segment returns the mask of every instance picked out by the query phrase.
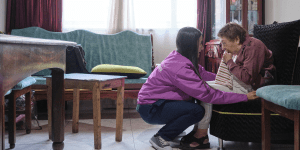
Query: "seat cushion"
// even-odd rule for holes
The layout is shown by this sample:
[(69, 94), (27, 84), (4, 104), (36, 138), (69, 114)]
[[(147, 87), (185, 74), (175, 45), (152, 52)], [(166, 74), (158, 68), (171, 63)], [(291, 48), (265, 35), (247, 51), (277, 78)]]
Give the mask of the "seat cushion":
[(102, 65), (98, 65), (93, 68), (92, 67), (91, 73), (96, 74), (116, 75), (123, 76), (127, 76), (128, 79), (137, 79), (146, 75), (148, 73), (142, 69), (138, 67), (132, 66), (115, 65), (109, 64), (100, 64)]
[(21, 81), (11, 89), (16, 90), (20, 90), (29, 86), (34, 85), (32, 84), (36, 83), (36, 79), (32, 77), (28, 77), (26, 78)]
[[(125, 84), (144, 84), (146, 82), (147, 78), (141, 78), (137, 79), (125, 79)], [(35, 86), (36, 85), (46, 85), (46, 78), (38, 76), (33, 76), (36, 80)]]
[(46, 78), (45, 78), (42, 76), (31, 76), (34, 77), (36, 81), (35, 85), (46, 85)]
[(6, 93), (4, 96), (8, 95), (13, 91), (11, 89), (7, 92)]
[(276, 23), (268, 25), (254, 25), (254, 37), (261, 40), (267, 47), (269, 49), (272, 51), (274, 59), (274, 64), (276, 68), (277, 80), (276, 84), (287, 85), (300, 85), (300, 67), (295, 67), (300, 64), (300, 52), (299, 54), (298, 49), (300, 30), (300, 20), (290, 22)]
[(300, 85), (272, 85), (268, 86), (265, 86), (258, 89), (257, 88), (256, 95), (266, 100), (276, 104), (284, 107), (288, 109), (300, 110)]
[(141, 78), (137, 79), (125, 79), (125, 84), (144, 84), (146, 82), (147, 78)]

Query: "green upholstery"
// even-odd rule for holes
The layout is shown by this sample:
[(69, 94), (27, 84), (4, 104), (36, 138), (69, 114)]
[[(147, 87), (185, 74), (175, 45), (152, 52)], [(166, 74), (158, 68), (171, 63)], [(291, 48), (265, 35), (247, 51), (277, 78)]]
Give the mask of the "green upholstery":
[[(29, 27), (22, 29), (12, 29), (11, 35), (31, 37), (49, 39), (55, 39), (59, 40), (72, 41), (77, 43), (81, 45), (85, 52), (86, 67), (89, 72), (92, 68), (100, 64), (109, 64), (129, 66), (135, 66), (140, 68), (146, 71), (147, 73), (144, 77), (148, 78), (151, 72), (152, 60), (152, 52), (151, 35), (141, 35), (136, 33), (129, 30), (110, 35), (106, 34), (97, 34), (84, 30), (77, 30), (65, 33), (59, 32), (51, 32), (38, 27)], [(40, 72), (34, 75), (50, 75), (50, 72)], [(128, 80), (134, 80), (129, 82), (139, 81), (134, 79), (125, 79)], [(37, 83), (41, 83), (38, 80)]]
[(268, 86), (265, 86), (258, 89), (257, 88), (256, 95), (266, 100), (276, 104), (284, 107), (288, 109), (300, 110), (300, 85), (272, 85)]
[(36, 81), (35, 85), (46, 85), (46, 78), (43, 78), (43, 76), (31, 76), (34, 77)]
[(125, 79), (125, 84), (129, 84), (140, 83), (145, 83), (147, 79), (148, 78), (141, 78), (137, 79)]
[(22, 89), (32, 85), (36, 83), (36, 79), (33, 77), (28, 77), (26, 78), (21, 81), (11, 89), (7, 92), (6, 92), (5, 96), (10, 94), (12, 91), (13, 90), (22, 90)]
[[(125, 84), (136, 84), (140, 83), (142, 84), (146, 82), (147, 78), (141, 78), (137, 79), (125, 79)], [(46, 85), (46, 78), (38, 76), (33, 76), (36, 80), (37, 82), (34, 84), (39, 85)]]
[(28, 77), (26, 78), (21, 81), (16, 85), (13, 87), (13, 90), (20, 90), (27, 87), (32, 85), (36, 83), (36, 79), (33, 77)]
[(7, 92), (6, 93), (4, 96), (9, 95), (12, 91), (12, 89), (11, 89)]

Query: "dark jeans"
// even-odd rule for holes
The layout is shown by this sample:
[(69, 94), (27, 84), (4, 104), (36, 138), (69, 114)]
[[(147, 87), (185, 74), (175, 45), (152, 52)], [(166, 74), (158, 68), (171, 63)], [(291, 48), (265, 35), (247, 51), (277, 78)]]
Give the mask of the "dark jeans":
[(165, 100), (158, 100), (158, 101), (152, 104), (140, 105), (137, 106), (137, 110), (140, 114), (144, 121), (150, 124), (165, 124), (158, 132), (158, 133), (161, 137), (167, 141), (171, 141), (173, 140), (181, 133), (190, 126), (194, 124), (199, 122), (203, 117), (205, 112), (204, 108), (200, 105), (197, 104), (190, 101)]

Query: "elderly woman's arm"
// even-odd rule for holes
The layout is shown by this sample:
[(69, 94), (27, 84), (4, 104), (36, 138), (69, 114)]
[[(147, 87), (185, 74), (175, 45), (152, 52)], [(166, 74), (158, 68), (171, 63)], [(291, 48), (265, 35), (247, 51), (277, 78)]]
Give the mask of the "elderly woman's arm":
[(238, 64), (234, 63), (232, 59), (227, 62), (228, 67), (232, 74), (234, 74), (238, 79), (242, 81), (246, 84), (251, 85), (257, 80), (260, 75), (260, 71), (262, 70), (264, 64), (265, 56), (265, 52), (268, 50), (265, 45), (261, 42), (262, 43), (256, 43), (252, 46), (247, 47), (245, 48), (243, 53), (244, 57), (244, 62), (243, 60), (242, 64)]

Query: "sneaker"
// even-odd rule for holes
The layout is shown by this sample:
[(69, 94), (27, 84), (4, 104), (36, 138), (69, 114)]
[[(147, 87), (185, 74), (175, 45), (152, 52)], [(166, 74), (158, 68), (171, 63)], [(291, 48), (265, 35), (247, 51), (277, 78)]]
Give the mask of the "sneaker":
[(158, 133), (154, 135), (150, 140), (151, 141), (149, 141), (156, 150), (172, 150), (172, 147), (171, 147), (169, 142), (164, 140), (161, 136), (160, 137)]

